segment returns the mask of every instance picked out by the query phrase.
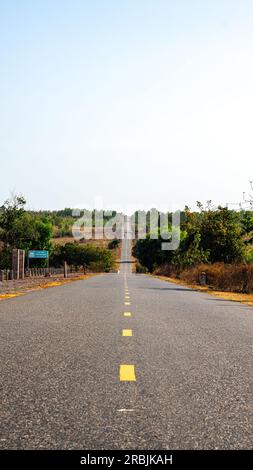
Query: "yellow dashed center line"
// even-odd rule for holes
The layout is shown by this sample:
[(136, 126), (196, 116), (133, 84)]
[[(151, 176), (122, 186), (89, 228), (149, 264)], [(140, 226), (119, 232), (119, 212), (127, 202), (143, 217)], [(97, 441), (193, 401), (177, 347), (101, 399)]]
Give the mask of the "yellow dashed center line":
[(129, 337), (133, 336), (132, 335), (132, 329), (123, 329), (122, 332), (122, 336)]
[[(124, 364), (120, 365), (120, 369), (119, 373), (120, 377), (120, 381), (136, 381), (135, 370), (135, 365)], [(128, 287), (127, 282), (125, 282), (125, 294), (124, 305), (129, 306), (131, 305), (130, 300), (129, 290)], [(132, 337), (133, 335), (133, 330), (131, 329), (122, 329), (122, 336), (125, 337)], [(131, 317), (132, 313), (128, 311), (123, 312), (124, 317)]]
[(127, 317), (131, 317), (132, 313), (131, 315), (131, 312), (124, 312), (124, 316)]
[(134, 365), (120, 365), (120, 381), (136, 381), (135, 373), (135, 369)]

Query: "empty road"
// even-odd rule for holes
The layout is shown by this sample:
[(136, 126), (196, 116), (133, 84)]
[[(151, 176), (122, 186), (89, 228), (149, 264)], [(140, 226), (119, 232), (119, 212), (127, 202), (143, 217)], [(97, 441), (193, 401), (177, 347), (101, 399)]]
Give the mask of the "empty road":
[(121, 274), (107, 274), (0, 302), (0, 376), (1, 380), (0, 449), (235, 449), (252, 448), (252, 353), (253, 309), (238, 303), (229, 302), (148, 276), (131, 274), (128, 262), (131, 242), (126, 239), (123, 244)]

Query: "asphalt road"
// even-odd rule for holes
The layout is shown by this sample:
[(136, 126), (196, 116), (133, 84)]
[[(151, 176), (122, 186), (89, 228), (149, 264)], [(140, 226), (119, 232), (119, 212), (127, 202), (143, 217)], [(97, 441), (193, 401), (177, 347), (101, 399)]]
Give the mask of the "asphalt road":
[[(130, 274), (129, 254), (130, 242), (124, 242), (122, 273), (98, 276), (59, 287), (31, 293), (25, 296), (0, 302), (0, 338), (1, 418), (0, 449), (233, 449), (252, 448), (252, 347), (253, 309), (244, 305), (225, 301), (147, 276)], [(122, 330), (131, 331), (132, 336), (122, 336)]]

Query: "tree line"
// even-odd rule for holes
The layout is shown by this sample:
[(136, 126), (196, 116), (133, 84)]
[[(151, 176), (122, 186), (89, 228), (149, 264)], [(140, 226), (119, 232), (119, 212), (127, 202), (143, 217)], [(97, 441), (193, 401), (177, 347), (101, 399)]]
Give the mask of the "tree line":
[[(77, 267), (82, 267), (84, 271), (89, 268), (95, 271), (109, 271), (114, 267), (115, 261), (115, 257), (113, 249), (117, 247), (117, 241), (108, 248), (96, 247), (86, 244), (81, 244), (77, 242), (71, 242), (61, 246), (52, 243), (52, 239), (54, 232), (53, 227), (57, 216), (62, 219), (70, 217), (71, 208), (63, 211), (43, 211), (39, 212), (29, 211), (25, 210), (26, 201), (23, 196), (14, 195), (0, 207), (0, 269), (11, 269), (13, 248), (23, 249), (27, 252), (30, 250), (48, 250), (50, 254), (50, 265), (56, 267), (62, 266), (65, 261), (70, 265)], [(30, 264), (41, 267), (45, 264), (45, 260), (33, 260)]]
[[(198, 211), (192, 211), (187, 206), (181, 214), (180, 245), (178, 249), (174, 251), (163, 251), (161, 247), (163, 239), (159, 230), (157, 239), (153, 239), (150, 232), (147, 234), (146, 238), (138, 240), (133, 249), (133, 254), (137, 259), (139, 263), (136, 268), (140, 271), (147, 271), (152, 272), (161, 265), (170, 265), (179, 271), (198, 264), (205, 263), (211, 263), (221, 262), (226, 263), (253, 262), (253, 249), (252, 245), (253, 237), (253, 211), (243, 211), (237, 212), (224, 207), (219, 207), (216, 209), (206, 208), (200, 203), (198, 203)], [(169, 224), (168, 230), (171, 230), (171, 225)]]

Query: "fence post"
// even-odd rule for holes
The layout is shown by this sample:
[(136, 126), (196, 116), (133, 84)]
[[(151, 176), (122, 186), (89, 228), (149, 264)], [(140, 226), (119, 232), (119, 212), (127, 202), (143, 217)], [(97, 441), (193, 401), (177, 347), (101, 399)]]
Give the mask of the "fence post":
[(201, 272), (201, 274), (199, 276), (199, 282), (201, 286), (205, 286), (207, 283), (207, 277), (205, 272)]
[(67, 263), (65, 260), (64, 265), (64, 278), (67, 278), (68, 276), (68, 272), (66, 271), (68, 271), (67, 267)]

